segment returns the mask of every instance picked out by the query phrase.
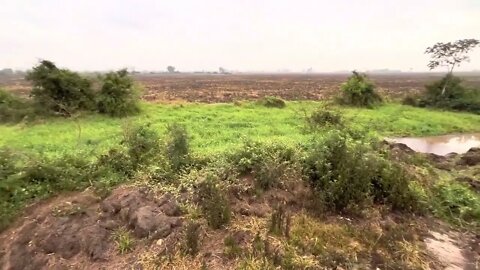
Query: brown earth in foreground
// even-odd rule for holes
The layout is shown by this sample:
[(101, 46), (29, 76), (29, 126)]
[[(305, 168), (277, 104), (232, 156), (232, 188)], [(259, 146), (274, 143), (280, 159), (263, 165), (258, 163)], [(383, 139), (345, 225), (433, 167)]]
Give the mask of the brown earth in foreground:
[[(396, 213), (379, 205), (363, 210), (360, 215), (326, 213), (318, 215), (312, 212), (312, 194), (305, 182), (292, 179), (282, 185), (261, 193), (256, 192), (253, 177), (247, 174), (225, 191), (233, 213), (232, 221), (222, 229), (212, 230), (194, 210), (196, 199), (191, 191), (185, 190), (173, 195), (147, 185), (118, 187), (105, 198), (100, 198), (90, 190), (79, 193), (67, 194), (36, 204), (27, 209), (25, 215), (6, 231), (0, 233), (0, 270), (41, 269), (192, 269), (237, 269), (251, 256), (257, 260), (248, 262), (257, 267), (258, 259), (281, 260), (291, 255), (289, 248), (294, 243), (305, 248), (294, 252), (306, 252), (295, 256), (297, 263), (310, 263), (308, 269), (349, 269), (344, 260), (356, 261), (356, 265), (362, 269), (477, 269), (480, 256), (480, 237), (474, 233), (460, 230), (429, 216)], [(475, 169), (479, 163), (480, 149), (473, 148), (464, 155), (437, 156), (432, 154), (424, 156), (442, 171)], [(200, 244), (198, 254), (194, 256), (182, 254), (181, 250), (185, 243), (185, 230), (191, 219), (198, 223)], [(286, 231), (280, 235), (269, 232), (272, 213), (277, 213), (278, 205), (283, 205), (287, 219)], [(124, 253), (120, 253), (118, 241), (114, 236), (120, 229), (128, 232), (133, 242), (132, 249)], [(390, 148), (395, 156), (401, 160), (414, 152), (403, 144), (391, 144)], [(261, 253), (256, 253), (256, 240), (259, 235), (263, 246)], [(238, 250), (229, 249), (225, 241), (228, 236)], [(247, 257), (238, 257), (240, 253)]]
[[(317, 100), (332, 97), (339, 89), (341, 83), (345, 81), (349, 74), (232, 74), (228, 75), (216, 74), (136, 74), (135, 79), (145, 87), (143, 98), (148, 101), (181, 101), (214, 103), (215, 102), (231, 102), (236, 100), (255, 99), (266, 96), (277, 96), (289, 100)], [(433, 73), (400, 73), (396, 74), (372, 74), (371, 79), (376, 83), (380, 92), (393, 99), (400, 98), (409, 93), (416, 93), (422, 91), (425, 85), (440, 78), (443, 74)], [(0, 77), (0, 87), (25, 95), (29, 93), (31, 86), (23, 78), (15, 76)], [(465, 79), (466, 84), (480, 87), (480, 75), (475, 73), (458, 74)]]

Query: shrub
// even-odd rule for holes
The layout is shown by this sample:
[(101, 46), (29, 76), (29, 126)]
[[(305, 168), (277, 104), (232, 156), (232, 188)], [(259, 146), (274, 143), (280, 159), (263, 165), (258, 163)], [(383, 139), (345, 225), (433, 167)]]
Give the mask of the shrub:
[(337, 111), (332, 110), (327, 108), (319, 108), (311, 113), (309, 117), (307, 118), (307, 122), (310, 128), (314, 130), (321, 127), (329, 126), (333, 126), (342, 124), (342, 119), (341, 114)]
[(419, 98), (415, 96), (409, 95), (408, 95), (402, 100), (402, 104), (404, 105), (413, 106), (419, 106), (420, 104)]
[(0, 148), (0, 180), (2, 180), (6, 179), (11, 175), (15, 174), (17, 172), (16, 163), (16, 156), (15, 156), (13, 151), (4, 148)]
[(124, 129), (124, 136), (122, 141), (122, 145), (126, 146), (128, 155), (131, 161), (131, 165), (133, 172), (141, 168), (146, 167), (154, 163), (161, 152), (160, 139), (156, 131), (150, 128), (149, 125), (135, 125), (137, 126), (128, 127)]
[(284, 236), (289, 237), (290, 231), (291, 221), (291, 217), (286, 211), (283, 205), (279, 205), (274, 208), (274, 209), (271, 215), (270, 221), (269, 232), (275, 235)]
[(224, 247), (225, 245), (224, 253), (228, 258), (232, 259), (238, 257), (242, 254), (242, 249), (237, 242), (232, 234), (228, 234), (224, 239)]
[(324, 138), (318, 139), (308, 148), (304, 163), (304, 172), (314, 189), (327, 206), (337, 210), (343, 210), (352, 206), (360, 206), (372, 202), (389, 204), (398, 209), (411, 210), (416, 206), (416, 198), (409, 187), (409, 178), (403, 170), (382, 157), (372, 149), (369, 143), (354, 140), (345, 132), (338, 130), (331, 130)]
[(129, 156), (125, 152), (120, 149), (112, 148), (107, 153), (99, 155), (97, 162), (96, 161), (97, 170), (105, 170), (103, 169), (111, 170), (116, 173), (123, 177), (128, 176), (132, 176), (133, 170), (132, 166), (132, 162)]
[(209, 225), (210, 226), (215, 229), (219, 229), (224, 225), (229, 223), (231, 216), (231, 211), (229, 203), (224, 194), (218, 185), (217, 180), (210, 176), (207, 179), (200, 183), (197, 190), (197, 195), (199, 199), (201, 208), (204, 215)]
[(458, 224), (462, 224), (463, 221), (472, 222), (479, 226), (480, 222), (480, 196), (462, 184), (451, 182), (442, 182), (434, 187), (432, 199), (433, 203), (433, 209), (434, 213), (442, 217), (444, 217)]
[(77, 73), (66, 69), (60, 69), (56, 67), (54, 63), (44, 60), (31, 71), (27, 73), (26, 79), (32, 82), (33, 88), (31, 93), (37, 110), (60, 114), (64, 116), (70, 116), (74, 113), (80, 110), (93, 110), (95, 106), (94, 98), (94, 94), (89, 80), (82, 77)]
[(381, 96), (377, 93), (376, 93), (374, 84), (369, 80), (366, 74), (361, 74), (355, 71), (354, 70), (352, 76), (348, 78), (347, 82), (343, 83), (341, 87), (342, 93), (340, 100), (341, 104), (357, 106), (362, 107), (366, 107), (370, 108), (382, 102)]
[(474, 113), (480, 113), (480, 91), (473, 89), (469, 89), (462, 85), (462, 81), (461, 79), (450, 74), (448, 74), (440, 80), (432, 83), (426, 86), (426, 90), (424, 98), (421, 100), (421, 104), (434, 107), (457, 110), (473, 112)]
[(251, 173), (255, 178), (255, 186), (263, 190), (267, 190), (270, 188), (277, 186), (290, 178), (295, 177), (297, 172), (300, 171), (298, 164), (298, 160), (295, 149), (279, 143), (262, 143), (249, 140), (246, 140), (241, 148), (228, 154), (227, 161), (241, 174), (247, 174)]
[(186, 227), (185, 232), (185, 236), (183, 245), (182, 249), (185, 254), (194, 256), (198, 253), (200, 246), (200, 224), (195, 222), (189, 222)]
[(31, 104), (26, 100), (18, 97), (0, 88), (0, 122), (7, 122), (18, 121), (23, 119), (28, 116), (32, 116)]
[(116, 117), (121, 117), (131, 115), (140, 112), (139, 103), (139, 94), (132, 79), (128, 74), (126, 68), (115, 72), (108, 72), (105, 76), (101, 77), (102, 85), (101, 89), (97, 97), (97, 107), (99, 112), (105, 114)]
[(258, 101), (259, 104), (266, 107), (284, 108), (286, 106), (286, 102), (282, 99), (277, 97), (267, 96)]
[(190, 162), (189, 150), (188, 133), (183, 125), (176, 124), (172, 124), (167, 127), (166, 145), (166, 149), (168, 160), (170, 161), (171, 165), (174, 170), (179, 170)]
[(295, 150), (292, 148), (280, 143), (263, 143), (250, 140), (245, 140), (240, 148), (227, 154), (227, 159), (239, 172), (243, 174), (247, 173), (251, 173), (259, 168), (263, 162), (268, 156), (272, 157), (276, 157), (283, 161), (291, 161), (295, 160)]
[(44, 191), (47, 194), (55, 191), (66, 190), (78, 190), (86, 187), (89, 183), (89, 178), (91, 170), (91, 165), (86, 157), (65, 155), (62, 158), (54, 159), (41, 158), (30, 161), (24, 169), (21, 176), (22, 181), (27, 184), (39, 185), (36, 191), (41, 196)]

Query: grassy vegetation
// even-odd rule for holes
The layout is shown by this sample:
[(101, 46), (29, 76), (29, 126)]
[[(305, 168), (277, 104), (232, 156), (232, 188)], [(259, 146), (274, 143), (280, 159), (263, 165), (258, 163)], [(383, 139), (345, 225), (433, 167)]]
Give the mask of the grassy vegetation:
[[(167, 263), (173, 266), (199, 264), (211, 238), (203, 235), (214, 235), (218, 232), (227, 232), (220, 240), (223, 255), (238, 262), (238, 269), (314, 269), (321, 266), (334, 267), (338, 265), (348, 268), (358, 265), (368, 269), (378, 265), (381, 269), (427, 269), (430, 261), (417, 235), (422, 224), (413, 226), (408, 220), (427, 213), (459, 225), (477, 229), (480, 210), (480, 196), (461, 184), (452, 182), (453, 173), (447, 172), (438, 182), (439, 173), (427, 162), (416, 162), (412, 157), (404, 158), (399, 154), (392, 157), (388, 147), (379, 143), (379, 137), (398, 135), (427, 135), (456, 132), (477, 131), (480, 127), (480, 116), (423, 109), (388, 103), (375, 109), (329, 106), (316, 102), (288, 102), (284, 108), (274, 108), (251, 102), (239, 104), (206, 104), (142, 104), (142, 114), (123, 119), (90, 114), (74, 119), (50, 118), (43, 122), (1, 126), (0, 157), (0, 230), (5, 229), (27, 204), (66, 191), (78, 191), (90, 187), (103, 198), (114, 185), (137, 180), (160, 194), (167, 190), (174, 196), (187, 195), (182, 203), (189, 219), (179, 236), (178, 247), (168, 250), (168, 261), (155, 261), (156, 266)], [(253, 230), (246, 229), (248, 223), (239, 222), (238, 207), (246, 214), (252, 210), (239, 203), (248, 201), (252, 206), (260, 202), (267, 203), (267, 209)], [(136, 238), (122, 227), (113, 233), (112, 238), (120, 255), (135, 250)], [(55, 208), (54, 213), (59, 216), (81, 216), (82, 207)], [(253, 240), (247, 243), (231, 229), (242, 227)], [(407, 221), (384, 222), (393, 210)], [(319, 220), (319, 216), (334, 218)]]
[[(88, 155), (102, 152), (118, 144), (122, 136), (122, 127), (133, 122), (150, 123), (152, 128), (163, 134), (170, 123), (184, 124), (189, 132), (192, 151), (204, 154), (218, 153), (240, 144), (242, 138), (264, 141), (280, 141), (288, 143), (300, 142), (308, 138), (304, 117), (322, 104), (312, 101), (288, 102), (286, 108), (269, 108), (253, 103), (247, 103), (237, 106), (230, 104), (142, 104), (142, 115), (120, 119), (94, 114), (87, 114), (77, 119), (52, 118), (41, 122), (0, 125), (0, 147), (5, 146), (51, 156), (60, 156), (65, 154), (82, 153)], [(374, 110), (357, 108), (337, 108), (343, 114), (347, 124), (351, 126), (363, 127), (382, 136), (421, 136), (451, 133), (480, 131), (480, 116), (464, 113), (439, 111), (394, 104), (387, 104)]]

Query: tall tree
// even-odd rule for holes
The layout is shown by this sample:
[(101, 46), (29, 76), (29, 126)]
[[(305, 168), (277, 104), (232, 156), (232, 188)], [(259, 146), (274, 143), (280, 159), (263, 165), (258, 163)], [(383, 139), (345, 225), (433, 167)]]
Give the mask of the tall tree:
[[(432, 46), (426, 49), (425, 54), (430, 54), (431, 59), (427, 66), (432, 70), (440, 66), (444, 66), (447, 67), (447, 76), (450, 77), (452, 76), (454, 68), (459, 66), (463, 62), (468, 62), (470, 59), (468, 53), (478, 45), (480, 44), (480, 41), (476, 39), (462, 39), (454, 42), (442, 43), (444, 42), (439, 42)], [(442, 95), (444, 95), (447, 86), (449, 81), (448, 77), (442, 89)]]

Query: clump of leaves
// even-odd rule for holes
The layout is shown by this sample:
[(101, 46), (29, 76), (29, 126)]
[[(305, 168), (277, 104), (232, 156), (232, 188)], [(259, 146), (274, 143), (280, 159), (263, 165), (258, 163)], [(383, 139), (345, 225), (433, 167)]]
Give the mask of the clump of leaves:
[(175, 171), (179, 170), (189, 164), (190, 160), (190, 155), (188, 134), (185, 126), (178, 124), (174, 124), (167, 126), (166, 147), (166, 151), (167, 157), (172, 167)]
[(307, 118), (307, 123), (312, 130), (313, 130), (324, 127), (340, 125), (342, 124), (342, 119), (341, 114), (337, 111), (324, 107), (323, 107), (313, 111)]
[(43, 60), (26, 74), (26, 79), (32, 82), (33, 86), (31, 93), (37, 110), (69, 117), (78, 111), (83, 110), (92, 110), (95, 108), (94, 93), (91, 86), (91, 82), (77, 73), (66, 69), (60, 69), (51, 61)]
[(291, 147), (278, 143), (272, 144), (262, 143), (248, 140), (243, 143), (241, 148), (228, 154), (227, 160), (237, 169), (240, 174), (244, 174), (253, 173), (256, 186), (264, 190), (277, 186), (285, 179), (289, 177), (296, 172), (298, 161), (297, 163), (296, 151)]
[(129, 231), (124, 228), (120, 228), (115, 231), (114, 230), (113, 237), (115, 242), (117, 246), (117, 249), (120, 254), (124, 254), (129, 252), (133, 250), (135, 241), (134, 240)]
[(323, 199), (326, 206), (338, 210), (343, 210), (351, 206), (357, 206), (369, 203), (373, 201), (380, 203), (390, 204), (392, 207), (404, 210), (413, 210), (417, 205), (417, 199), (414, 192), (408, 187), (410, 178), (401, 167), (393, 164), (373, 149), (369, 142), (354, 139), (347, 133), (341, 130), (331, 130), (323, 137), (319, 138), (308, 147), (306, 156), (304, 160), (304, 172), (319, 197)]
[(448, 109), (466, 111), (476, 113), (480, 113), (480, 90), (470, 89), (462, 85), (462, 81), (460, 78), (456, 77), (449, 73), (440, 80), (432, 83), (426, 86), (426, 92), (424, 97), (419, 102), (418, 106), (429, 106)]
[(131, 115), (140, 112), (139, 103), (139, 93), (134, 84), (133, 80), (129, 75), (127, 69), (123, 69), (115, 72), (110, 72), (100, 78), (102, 83), (101, 89), (96, 97), (97, 101), (97, 108), (100, 113), (107, 114), (111, 116), (120, 117)]
[(185, 254), (193, 256), (197, 254), (199, 250), (200, 246), (200, 224), (192, 221), (187, 224), (185, 231), (185, 235), (183, 244), (182, 249)]
[(286, 102), (282, 99), (278, 97), (268, 96), (266, 96), (258, 101), (259, 104), (266, 107), (283, 108), (286, 106)]
[(0, 122), (13, 122), (22, 120), (26, 117), (33, 116), (33, 112), (31, 102), (25, 99), (23, 99), (14, 95), (13, 94), (2, 89), (0, 89)]
[(129, 126), (124, 130), (124, 134), (122, 142), (122, 145), (126, 146), (128, 155), (130, 157), (132, 169), (135, 171), (143, 167), (153, 164), (161, 151), (160, 140), (158, 133), (147, 125), (136, 125), (134, 126)]
[(442, 182), (434, 187), (433, 192), (434, 196), (432, 196), (434, 213), (451, 221), (457, 224), (462, 224), (465, 222), (471, 222), (476, 225), (480, 225), (480, 196), (462, 184), (453, 182)]
[(224, 253), (228, 258), (232, 258), (239, 257), (242, 253), (242, 249), (236, 241), (232, 234), (230, 234), (226, 236), (224, 240), (224, 244), (225, 248), (224, 249)]
[(228, 224), (231, 218), (231, 211), (229, 203), (223, 192), (219, 186), (218, 181), (214, 177), (209, 175), (205, 180), (198, 185), (197, 194), (203, 214), (207, 221), (210, 226), (215, 229), (218, 229), (227, 224)]
[(291, 215), (288, 213), (283, 205), (277, 205), (273, 211), (271, 215), (270, 221), (269, 232), (275, 235), (284, 236), (288, 238), (290, 234), (291, 220)]
[(403, 105), (414, 106), (418, 106), (420, 105), (420, 101), (419, 97), (411, 95), (408, 95), (403, 98), (402, 103)]
[(339, 99), (341, 104), (363, 107), (371, 108), (378, 104), (382, 103), (382, 99), (380, 95), (375, 91), (375, 86), (369, 79), (366, 74), (362, 74), (355, 71), (353, 71), (353, 74), (349, 77), (347, 81), (341, 85), (341, 89), (342, 93)]

